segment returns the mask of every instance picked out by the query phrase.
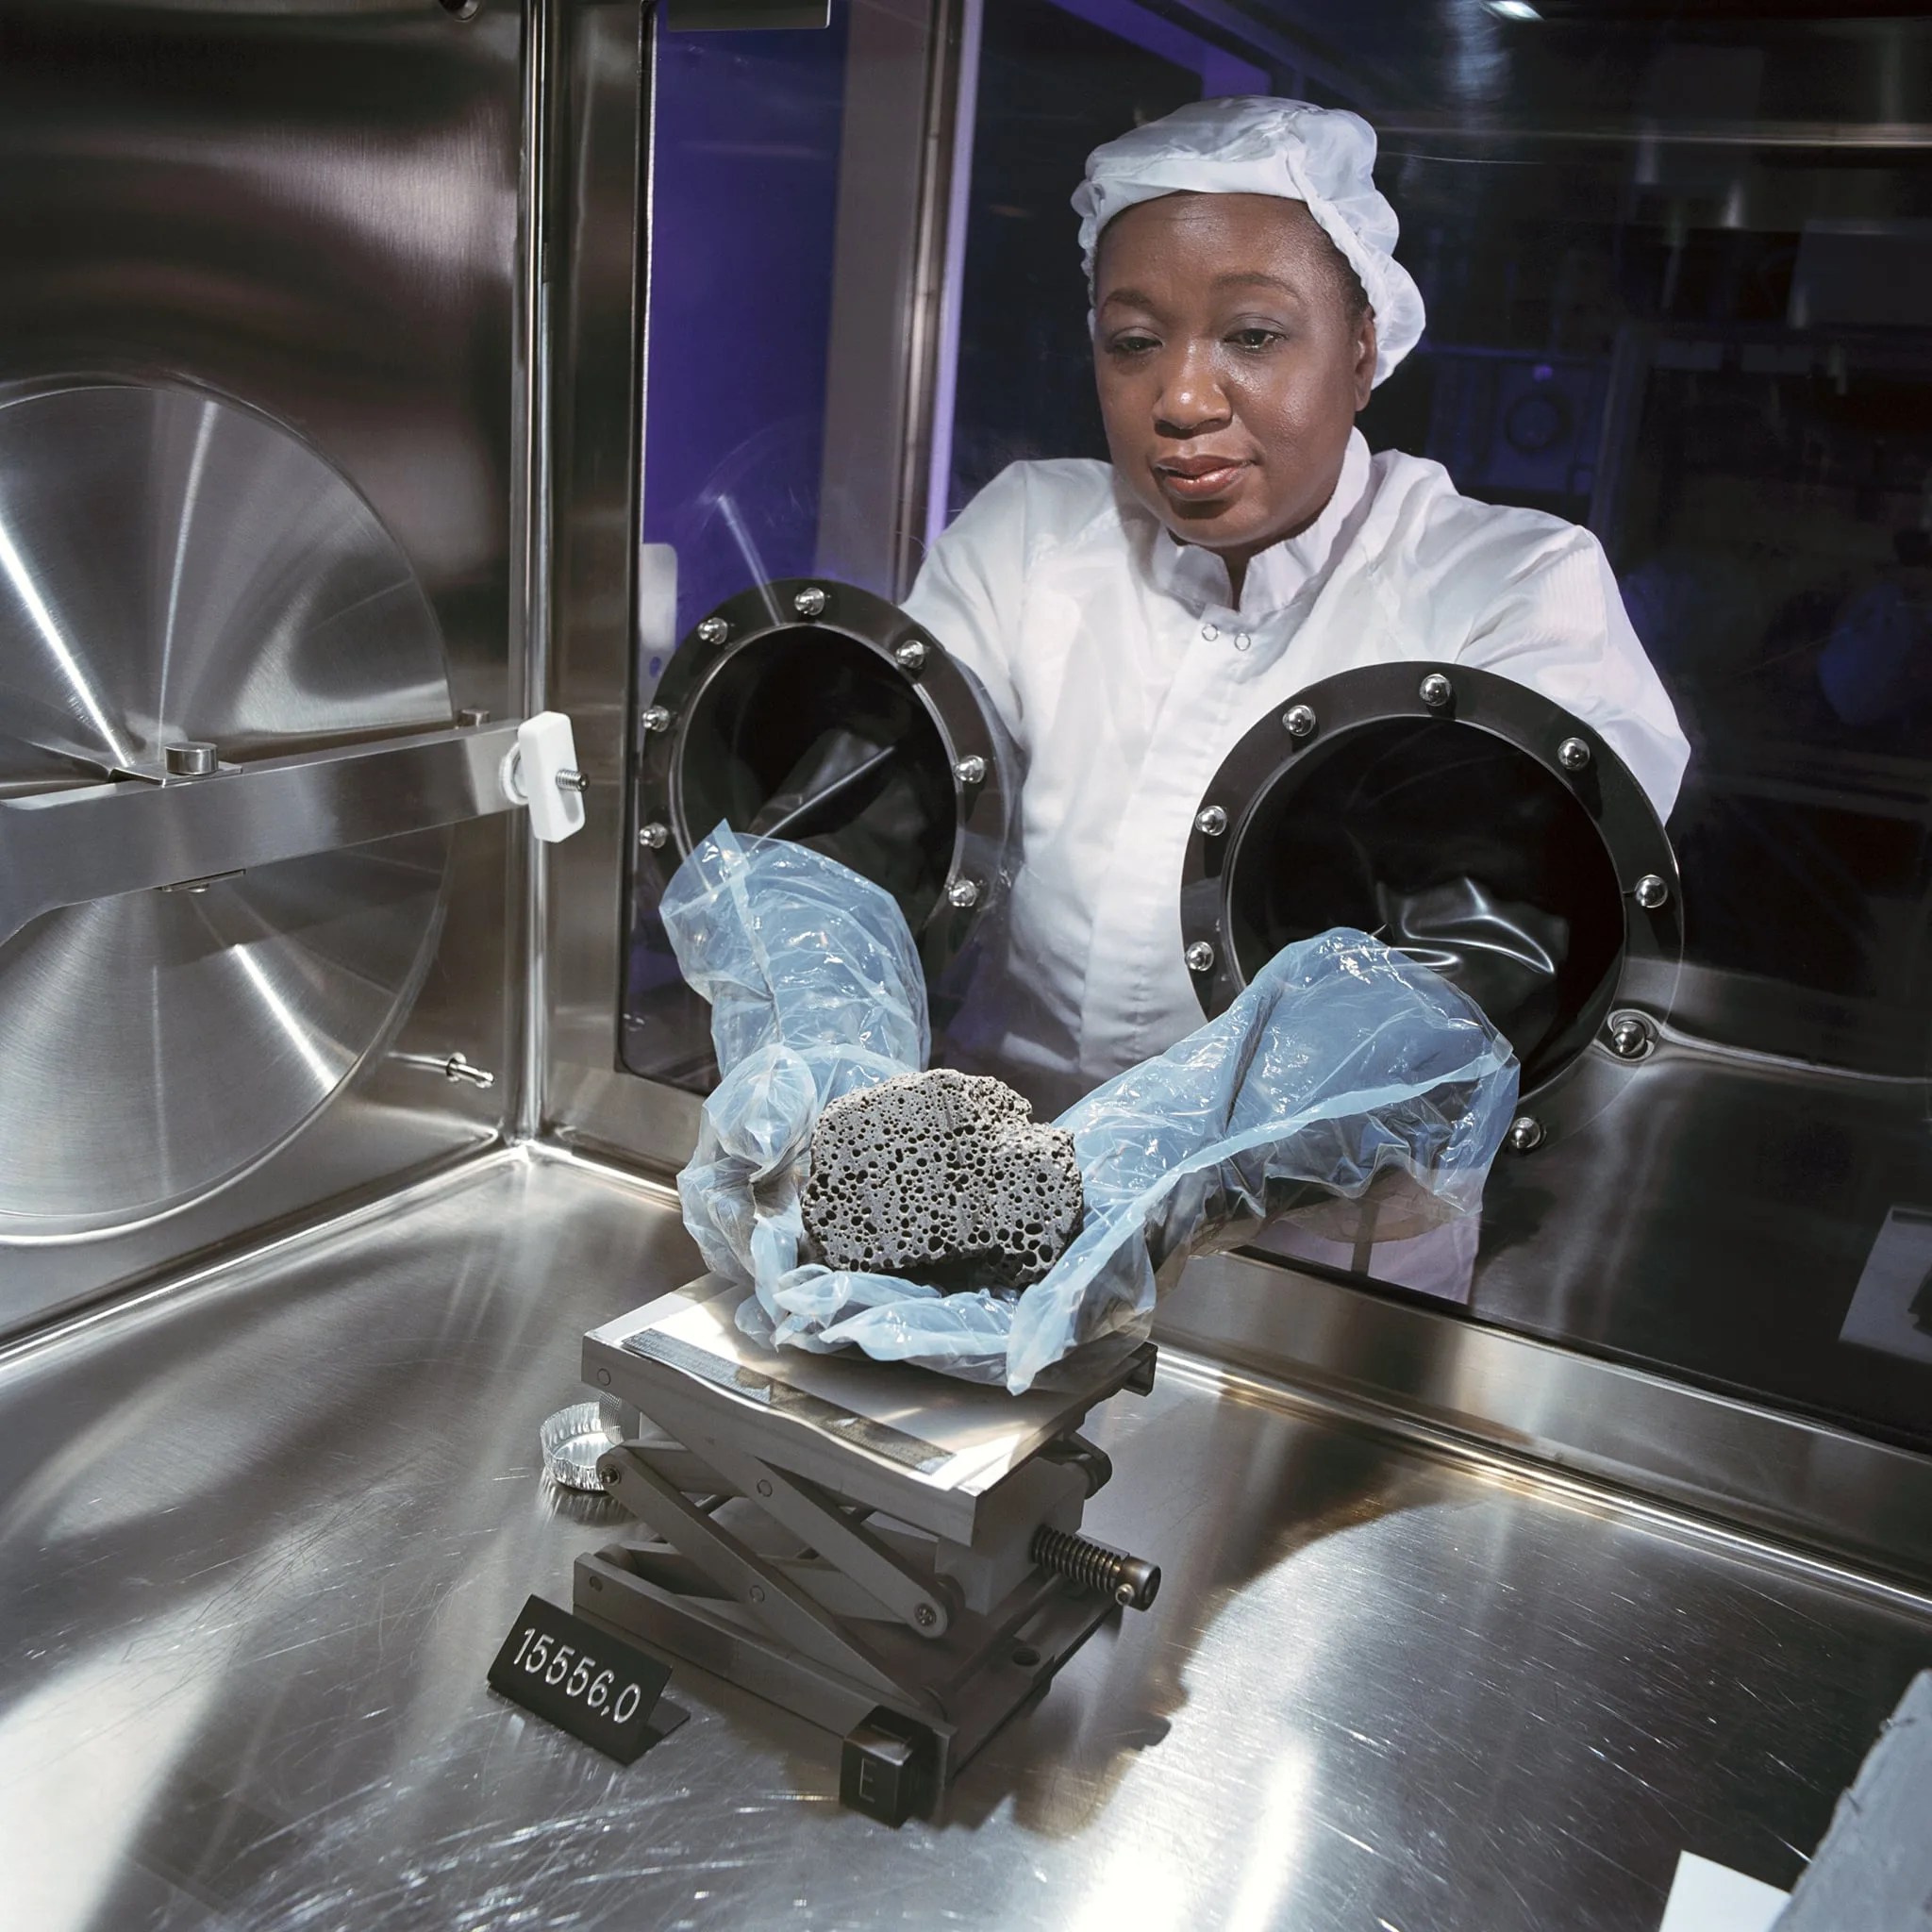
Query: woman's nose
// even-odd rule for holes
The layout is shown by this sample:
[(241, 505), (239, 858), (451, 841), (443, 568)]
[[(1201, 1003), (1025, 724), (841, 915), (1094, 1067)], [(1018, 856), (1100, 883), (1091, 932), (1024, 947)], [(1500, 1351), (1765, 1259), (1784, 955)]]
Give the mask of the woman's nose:
[(1156, 403), (1156, 429), (1160, 434), (1185, 440), (1225, 425), (1231, 410), (1211, 357), (1191, 350), (1178, 358), (1166, 375)]

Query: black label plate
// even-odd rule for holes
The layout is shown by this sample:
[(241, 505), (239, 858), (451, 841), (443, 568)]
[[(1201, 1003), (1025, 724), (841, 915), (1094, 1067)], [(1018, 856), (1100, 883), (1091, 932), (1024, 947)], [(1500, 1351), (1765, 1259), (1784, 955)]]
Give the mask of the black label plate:
[(642, 1649), (533, 1594), (520, 1612), (490, 1669), (487, 1679), (491, 1689), (623, 1764), (629, 1764), (685, 1720), (689, 1713), (659, 1699), (672, 1673), (669, 1665)]

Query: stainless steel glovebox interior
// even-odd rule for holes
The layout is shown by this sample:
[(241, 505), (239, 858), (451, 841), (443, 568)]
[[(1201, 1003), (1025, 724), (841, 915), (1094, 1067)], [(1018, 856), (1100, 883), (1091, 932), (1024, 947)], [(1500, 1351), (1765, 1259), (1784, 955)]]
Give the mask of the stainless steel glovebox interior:
[[(547, 701), (575, 719), (590, 808), (587, 830), (535, 869), (491, 821), (132, 895), (57, 911), (8, 943), (9, 1117), (40, 1122), (5, 1175), (6, 1324), (25, 1330), (52, 1313), (521, 1136), (669, 1172), (690, 1147), (708, 1058), (697, 1012), (673, 985), (656, 1044), (631, 994), (653, 893), (712, 810), (750, 822), (798, 773), (731, 762), (777, 709), (819, 756), (802, 670), (840, 638), (889, 738), (908, 720), (933, 735), (907, 903), (944, 953), (995, 897), (1011, 789), (990, 708), (893, 609), (969, 459), (986, 262), (966, 245), (980, 193), (1017, 192), (1001, 110), (961, 89), (974, 61), (1048, 75), (1072, 51), (974, 43), (961, 17), (859, 13), (824, 41), (797, 33), (715, 59), (734, 36), (657, 35), (614, 0), (543, 11), (407, 8), (382, 27), (298, 9), (230, 49), (261, 82), (246, 107), (212, 63), (173, 58), (229, 32), (193, 11), (158, 13), (129, 40), (92, 7), (16, 8), (14, 82), (12, 153), (84, 152), (89, 168), (39, 170), (7, 206), (9, 445), (9, 558), (32, 674), (12, 678), (5, 783), (15, 795), (141, 761), (178, 734), (242, 762)], [(1513, 687), (1470, 673), (1457, 719), (1420, 697), (1428, 666), (1320, 697), (1312, 743), (1264, 722), (1230, 760), (1229, 834), (1196, 829), (1189, 861), (1209, 897), (1221, 857), (1264, 846), (1246, 800), (1283, 803), (1300, 783), (1361, 785), (1386, 728), (1395, 766), (1471, 727), (1515, 734), (1537, 811), (1595, 824), (1627, 928), (1612, 972), (1586, 966), (1529, 1086), (1528, 1125), (1492, 1180), (1471, 1308), (1482, 1320), (1894, 1438), (1911, 1436), (1916, 1365), (1840, 1342), (1796, 1375), (1685, 1203), (1710, 1214), (1789, 1091), (1818, 1127), (1912, 1086), (1733, 1045), (1705, 1009), (1710, 972), (1675, 957), (1700, 901), (1605, 746)], [(637, 479), (640, 442), (677, 433), (692, 341), (723, 335), (687, 287), (691, 241), (759, 196), (708, 184), (695, 107), (724, 84), (744, 114), (813, 99), (798, 60), (843, 60), (841, 90), (809, 110), (850, 137), (824, 192), (835, 213), (818, 534), (801, 554), (791, 445), (755, 439), (699, 482), (676, 548), (630, 537), (679, 445)], [(1214, 962), (1198, 976), (1210, 1007), (1251, 967), (1279, 909), (1260, 889), (1216, 909), (1183, 902)], [(250, 142), (284, 95), (313, 141), (209, 189), (193, 164), (208, 141)], [(330, 272), (308, 275), (282, 211), (319, 182), (374, 198), (323, 229)], [(109, 126), (86, 114), (89, 75), (133, 75), (151, 52), (169, 77)], [(141, 533), (140, 565), (107, 602), (86, 567), (101, 530)], [(425, 203), (395, 156), (414, 141), (470, 155)], [(1368, 1289), (1364, 1318), (1457, 1338), (1463, 1322)], [(113, 185), (135, 141), (161, 154), (135, 220)], [(1911, 1177), (1873, 1173), (1853, 1239), (1881, 1228)], [(299, 557), (341, 556), (336, 585), (277, 558), (273, 533), (308, 527)], [(636, 73), (647, 46), (660, 111), (646, 143)], [(833, 803), (874, 800), (877, 773), (839, 771)], [(381, 84), (317, 92), (382, 48)], [(636, 233), (648, 187), (658, 261), (608, 239)], [(84, 230), (112, 275), (81, 274), (64, 237)], [(71, 991), (99, 974), (107, 1024)], [(1333, 917), (1386, 912), (1339, 890)], [(1702, 1255), (1696, 1291), (1661, 1295)], [(1255, 1343), (1281, 1370), (1324, 1366)], [(640, 438), (642, 372), (658, 378)]]
[[(1530, 184), (1548, 126), (1499, 130), (1468, 108), (1455, 61), (1421, 78), (1371, 35), (1337, 64), (1284, 20), (1164, 32), (1024, 5), (841, 7), (828, 37), (675, 33), (629, 0), (130, 8), (88, 0), (0, 0), (0, 603), (31, 676), (0, 666), (0, 808), (167, 771), (171, 743), (240, 767), (363, 752), (431, 728), (457, 744), (547, 705), (574, 720), (588, 817), (580, 836), (533, 858), (520, 820), (473, 816), (71, 906), (48, 864), (36, 923), (0, 941), (0, 1369), (15, 1629), (47, 1674), (0, 1707), (0, 1728), (181, 1657), (195, 1694), (142, 1731), (123, 1784), (83, 1749), (87, 1775), (132, 1820), (89, 1906), (130, 1923), (181, 1894), (263, 1924), (357, 1869), (372, 1924), (404, 1922), (422, 1848), (440, 1884), (548, 1907), (560, 1867), (527, 1827), (567, 1835), (561, 1864), (591, 1888), (614, 1884), (582, 1766), (563, 1741), (518, 1786), (479, 1675), (507, 1607), (561, 1580), (595, 1525), (534, 1514), (536, 1422), (574, 1394), (581, 1333), (697, 1269), (663, 1183), (692, 1145), (703, 1041), (641, 1077), (623, 1023), (641, 894), (705, 815), (652, 790), (701, 618), (798, 644), (798, 626), (861, 614), (854, 676), (908, 679), (888, 613), (955, 500), (1076, 385), (1001, 391), (1003, 275), (1026, 275), (1042, 158), (1020, 133), (1205, 87), (1324, 88), (1379, 113), (1446, 291), (1457, 250), (1441, 146), (1509, 167), (1482, 221), (1548, 219)], [(1913, 1364), (1876, 1354), (1795, 1376), (1721, 1248), (1724, 1187), (1815, 1237), (1831, 1276), (1796, 1327), (1837, 1329), (1875, 1232), (1921, 1196), (1924, 1072), (1870, 1065), (1898, 989), (1811, 1011), (1829, 1051), (1790, 1054), (1790, 989), (1697, 954), (1695, 862), (1713, 848), (1725, 782), (1812, 809), (1818, 772), (1738, 777), (1718, 748), (1697, 782), (1681, 891), (1652, 823), (1606, 837), (1620, 902), (1689, 923), (1674, 998), (1674, 927), (1604, 997), (1591, 986), (1565, 1052), (1628, 1078), (1586, 1118), (1498, 1169), (1470, 1312), (1331, 1270), (1241, 1255), (1197, 1267), (1163, 1308), (1156, 1400), (1108, 1422), (1122, 1541), (1169, 1542), (1172, 1640), (1210, 1676), (1094, 1644), (1069, 1672), (1076, 1736), (1017, 1725), (989, 1754), (987, 1812), (1015, 1787), (1058, 1845), (1047, 1914), (1000, 1891), (1014, 1923), (1065, 1924), (1096, 1885), (1114, 1911), (1171, 1882), (1122, 1835), (1121, 1788), (1175, 1823), (1160, 1738), (1220, 1775), (1189, 1698), (1275, 1767), (1242, 1841), (1274, 1843), (1319, 1790), (1350, 1790), (1364, 1827), (1308, 1866), (1342, 1899), (1468, 1754), (1439, 1749), (1410, 1786), (1387, 1773), (1403, 1711), (1501, 1762), (1531, 1839), (1572, 1766), (1485, 1688), (1513, 1657), (1620, 1712), (1606, 1746), (1700, 1814), (1718, 1853), (1814, 1837), (1903, 1670), (1927, 1659), (1932, 1484)], [(809, 435), (781, 415), (700, 491), (651, 449), (679, 428), (680, 303), (745, 361), (691, 251), (723, 252), (693, 152), (791, 169), (833, 208), (821, 374)], [(1688, 376), (1743, 375), (1671, 320), (1573, 361), (1444, 350), (1427, 373), (1446, 442), (1469, 430), (1467, 483), (1641, 522), (1643, 456)], [(1592, 1893), (1549, 1865), (1486, 1893), (1493, 1830), (1457, 1827), (1450, 1860), (1487, 1929), (1655, 1907), (1679, 1836), (1629, 1789), (1574, 1825), (1618, 1876)], [(741, 1788), (826, 1796), (791, 1732), (714, 1686), (721, 1716), (694, 1726), (679, 1884), (708, 1858), (771, 1866), (782, 1806), (727, 1821)], [(736, 578), (650, 510), (667, 486), (711, 523), (792, 462), (824, 485), (806, 558), (785, 549), (790, 483)], [(908, 889), (938, 905), (986, 870), (970, 708), (941, 734), (953, 830)], [(1308, 1646), (1292, 1712), (1242, 1719), (1224, 1695), (1291, 1628)], [(844, 1924), (880, 1904), (790, 1805), (799, 1878)], [(346, 1684), (371, 1713), (366, 1744), (293, 1748), (264, 1774), (251, 1738), (334, 1723)], [(1706, 143), (1668, 143), (1653, 189), (1696, 158), (1670, 222), (1717, 225)], [(1546, 453), (1590, 409), (1624, 481), (1586, 483)], [(1675, 1658), (1694, 1657), (1750, 1765), (1699, 1757), (1706, 1720)], [(980, 1897), (1040, 1846), (982, 1817)], [(237, 1620), (207, 1594), (239, 1564), (271, 1580)], [(693, 115), (728, 67), (735, 147)], [(1033, 1763), (1080, 1768), (1073, 1813), (1036, 1779)], [(39, 1781), (27, 1817), (58, 1840), (62, 1790)], [(1309, 1741), (1378, 1737), (1376, 1774)], [(1253, 1865), (1253, 1924), (1290, 1897)], [(1556, 1653), (1580, 1617), (1603, 1666)], [(1558, 430), (1516, 406), (1557, 386)], [(314, 1683), (273, 1662), (312, 1641)], [(1896, 754), (1900, 822), (1924, 806)], [(1571, 785), (1564, 728), (1542, 776)], [(1491, 406), (1516, 442), (1469, 428)]]

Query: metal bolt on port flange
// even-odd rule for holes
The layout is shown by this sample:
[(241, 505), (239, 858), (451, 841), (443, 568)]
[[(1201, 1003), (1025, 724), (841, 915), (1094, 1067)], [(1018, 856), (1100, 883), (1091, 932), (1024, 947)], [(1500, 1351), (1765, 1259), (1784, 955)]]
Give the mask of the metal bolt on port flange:
[(1633, 895), (1640, 906), (1647, 910), (1659, 910), (1668, 901), (1670, 894), (1666, 881), (1659, 874), (1646, 874), (1638, 880), (1633, 890)]
[(1317, 727), (1317, 718), (1312, 708), (1305, 704), (1295, 704), (1282, 713), (1282, 724), (1290, 736), (1297, 741), (1304, 741), (1312, 736)]
[(1422, 703), (1433, 709), (1441, 709), (1450, 704), (1454, 696), (1454, 689), (1448, 677), (1440, 672), (1427, 674), (1421, 681), (1418, 690)]
[(809, 620), (815, 619), (822, 615), (827, 607), (828, 599), (826, 591), (818, 586), (808, 586), (795, 593), (792, 600), (793, 610), (801, 617)]
[(641, 848), (650, 851), (660, 851), (668, 844), (670, 834), (667, 826), (661, 823), (653, 821), (640, 826), (637, 835), (638, 842)]
[(1612, 1050), (1621, 1059), (1637, 1060), (1647, 1057), (1655, 1046), (1657, 1035), (1656, 1026), (1647, 1016), (1634, 1012), (1619, 1012), (1611, 1016), (1608, 1026), (1608, 1040)]
[(1557, 762), (1568, 773), (1580, 773), (1591, 763), (1591, 746), (1584, 740), (1574, 737), (1563, 739), (1557, 748)]
[(556, 784), (560, 791), (581, 794), (588, 791), (591, 782), (587, 774), (575, 768), (567, 768), (556, 774)]
[(932, 1605), (927, 1603), (921, 1603), (916, 1607), (914, 1613), (916, 1623), (923, 1628), (930, 1628), (938, 1620), (938, 1612)]
[(1194, 822), (1196, 828), (1204, 835), (1209, 837), (1219, 837), (1224, 833), (1227, 824), (1226, 810), (1218, 806), (1208, 806), (1199, 812)]
[(696, 627), (696, 638), (704, 644), (713, 646), (723, 643), (730, 637), (730, 627), (726, 620), (714, 615), (702, 620)]
[(654, 705), (645, 708), (641, 714), (640, 723), (643, 732), (654, 734), (668, 730), (672, 723), (672, 713), (665, 708), (659, 705)]
[(895, 647), (892, 654), (894, 660), (908, 675), (916, 675), (924, 668), (928, 655), (926, 646), (921, 640), (908, 639)]
[(1204, 940), (1192, 942), (1186, 948), (1185, 962), (1191, 971), (1197, 974), (1205, 974), (1212, 970), (1216, 961), (1215, 947), (1208, 941)]
[(1512, 1123), (1506, 1137), (1510, 1150), (1520, 1155), (1528, 1154), (1541, 1145), (1545, 1138), (1545, 1128), (1535, 1117), (1525, 1114), (1517, 1117)]
[(958, 760), (953, 767), (956, 780), (964, 786), (975, 786), (984, 782), (988, 769), (985, 758), (977, 755), (970, 755)]
[(971, 878), (961, 878), (953, 881), (947, 888), (946, 896), (949, 904), (958, 909), (967, 909), (976, 905), (980, 896), (980, 886)]

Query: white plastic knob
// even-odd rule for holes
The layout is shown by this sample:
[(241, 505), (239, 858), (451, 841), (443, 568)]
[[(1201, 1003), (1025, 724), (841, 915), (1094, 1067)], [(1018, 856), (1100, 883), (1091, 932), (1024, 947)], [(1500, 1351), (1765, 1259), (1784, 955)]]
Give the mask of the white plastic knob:
[(516, 746), (504, 759), (501, 779), (505, 794), (514, 803), (527, 806), (533, 836), (545, 842), (558, 842), (582, 828), (586, 817), (571, 720), (564, 714), (548, 710), (526, 719), (518, 728)]

